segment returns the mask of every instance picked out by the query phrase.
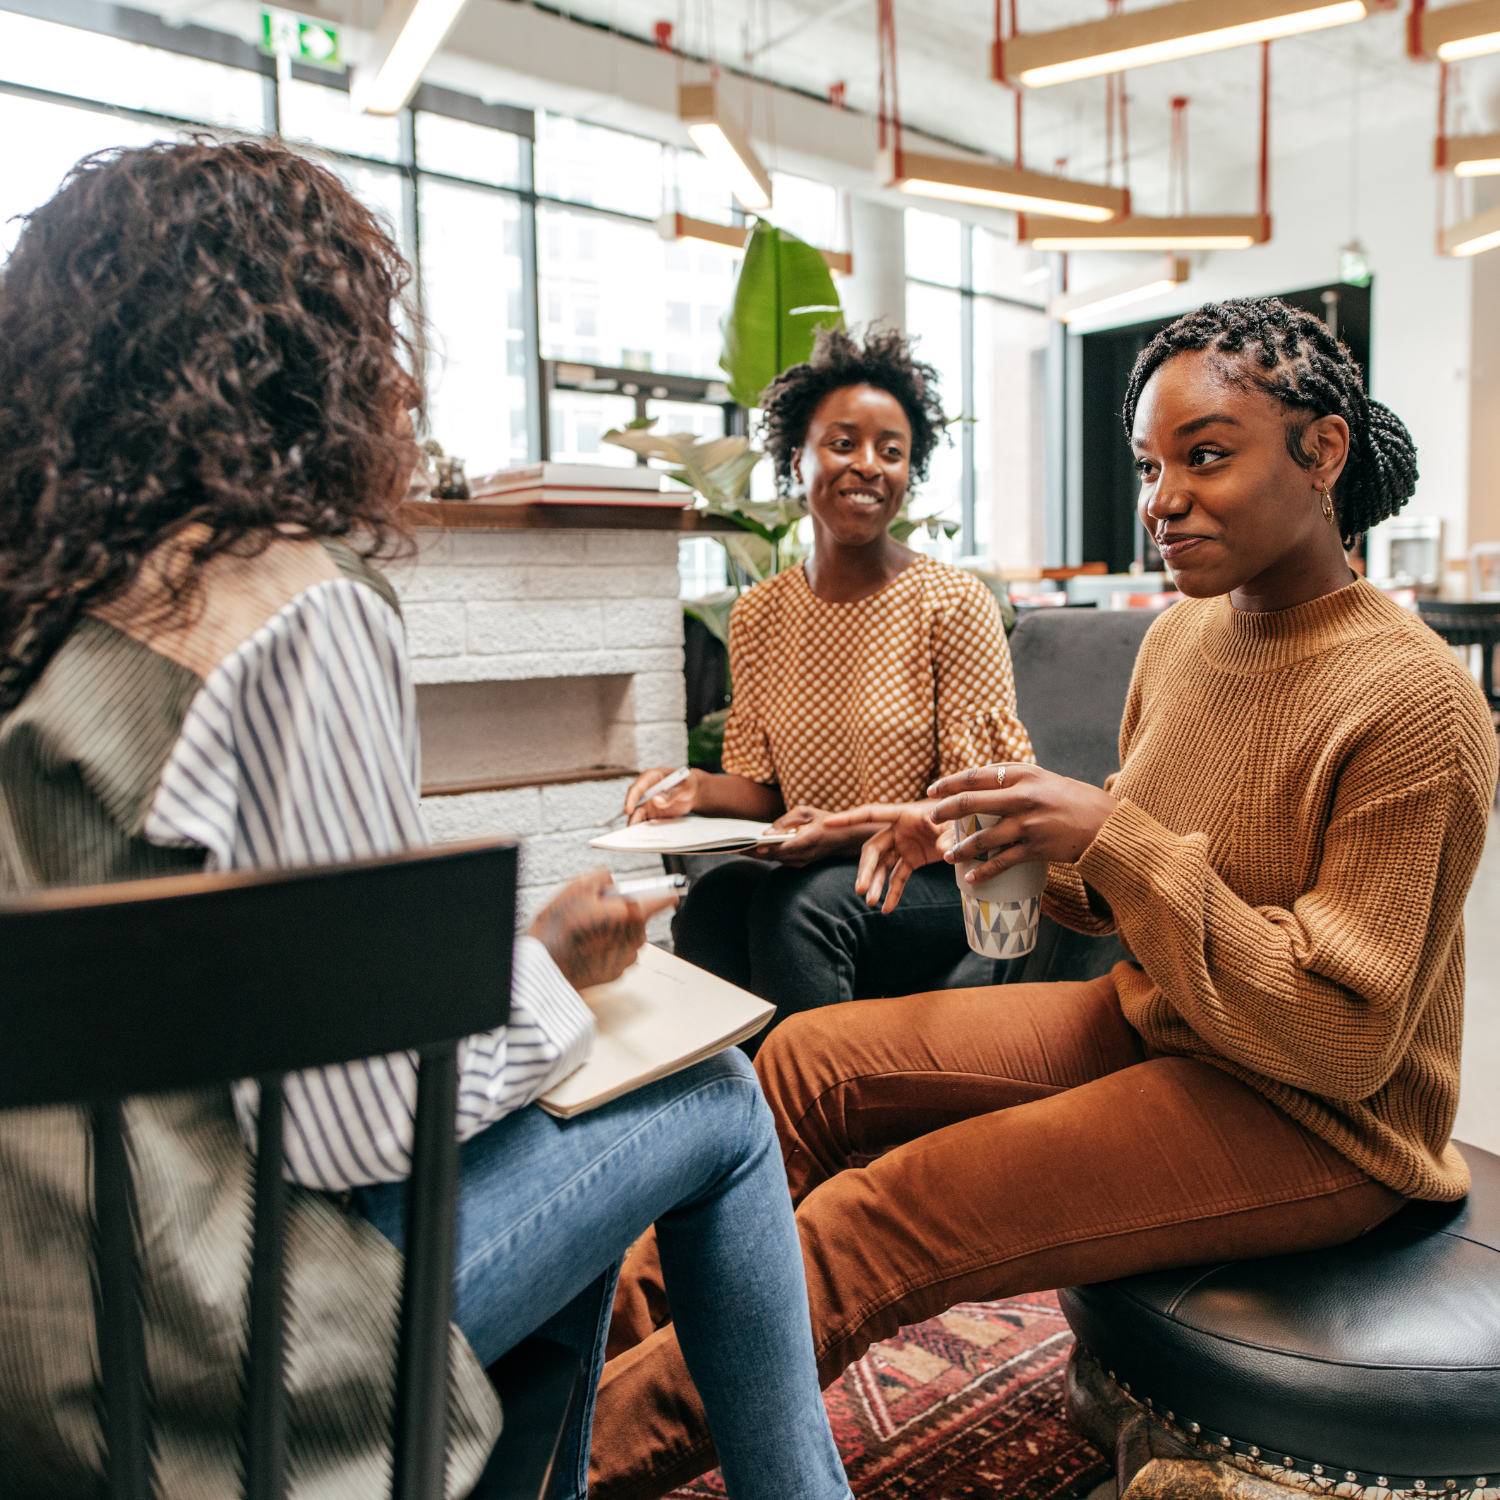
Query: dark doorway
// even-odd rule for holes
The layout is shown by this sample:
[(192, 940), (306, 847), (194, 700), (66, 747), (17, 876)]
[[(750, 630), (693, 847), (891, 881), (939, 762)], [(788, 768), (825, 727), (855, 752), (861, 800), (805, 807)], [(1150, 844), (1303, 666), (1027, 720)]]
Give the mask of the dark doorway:
[[(1111, 572), (1125, 572), (1138, 556), (1149, 571), (1160, 571), (1160, 557), (1148, 536), (1138, 530), (1135, 513), (1138, 484), (1120, 417), (1130, 374), (1138, 355), (1173, 319), (1162, 319), (1082, 335), (1081, 409), (1082, 557), (1106, 562)], [(1337, 334), (1363, 369), (1366, 390), (1369, 386), (1371, 288), (1333, 284), (1278, 294), (1285, 302), (1337, 325)]]

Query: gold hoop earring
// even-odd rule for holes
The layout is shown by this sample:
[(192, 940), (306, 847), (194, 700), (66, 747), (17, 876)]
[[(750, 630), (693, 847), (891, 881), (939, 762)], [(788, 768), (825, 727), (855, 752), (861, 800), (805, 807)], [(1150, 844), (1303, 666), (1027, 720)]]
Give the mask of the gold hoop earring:
[(1336, 518), (1330, 490), (1327, 485), (1321, 486), (1322, 500), (1321, 510), (1325, 519), (1330, 525), (1334, 524)]

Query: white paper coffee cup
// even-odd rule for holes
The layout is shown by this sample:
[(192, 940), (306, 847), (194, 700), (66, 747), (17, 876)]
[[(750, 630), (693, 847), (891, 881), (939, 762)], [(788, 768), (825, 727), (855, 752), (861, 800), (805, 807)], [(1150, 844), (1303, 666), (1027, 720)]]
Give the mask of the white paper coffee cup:
[[(991, 878), (970, 885), (964, 877), (982, 861), (960, 861), (956, 867), (956, 878), (962, 897), (967, 940), (972, 950), (993, 959), (1011, 959), (1029, 954), (1036, 945), (1040, 915), (1041, 896), (1048, 878), (1047, 862), (1029, 862), (1017, 865)], [(956, 820), (957, 842), (1001, 821), (997, 815), (971, 814)]]

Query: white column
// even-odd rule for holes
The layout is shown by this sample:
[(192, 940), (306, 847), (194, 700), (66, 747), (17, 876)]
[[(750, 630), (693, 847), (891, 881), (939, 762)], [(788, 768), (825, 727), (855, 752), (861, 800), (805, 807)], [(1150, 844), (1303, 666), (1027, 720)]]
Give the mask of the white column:
[(854, 275), (841, 281), (838, 288), (848, 327), (861, 328), (876, 322), (905, 330), (905, 298), (904, 211), (855, 196), (851, 205), (851, 243)]

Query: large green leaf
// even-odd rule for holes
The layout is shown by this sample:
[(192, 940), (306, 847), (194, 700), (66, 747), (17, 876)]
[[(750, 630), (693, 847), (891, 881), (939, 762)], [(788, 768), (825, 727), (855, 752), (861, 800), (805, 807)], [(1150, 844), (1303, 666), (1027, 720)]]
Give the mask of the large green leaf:
[(762, 220), (757, 222), (749, 241), (731, 307), (723, 322), (724, 348), (720, 363), (727, 375), (731, 396), (746, 408), (758, 406), (761, 393), (782, 371), (809, 358), (818, 326), (843, 327), (843, 315), (829, 270), (820, 252), (795, 236)]

